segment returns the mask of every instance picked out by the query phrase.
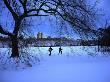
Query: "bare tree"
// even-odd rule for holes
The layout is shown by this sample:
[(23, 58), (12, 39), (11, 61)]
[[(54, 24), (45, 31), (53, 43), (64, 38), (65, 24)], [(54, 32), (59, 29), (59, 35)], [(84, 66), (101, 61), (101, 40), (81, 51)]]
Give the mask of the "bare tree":
[(0, 33), (6, 35), (7, 35), (11, 38), (12, 44), (12, 52), (11, 57), (19, 57), (18, 39), (18, 35), (20, 28), (21, 30), (21, 25), (23, 20), (28, 17), (41, 16), (57, 15), (63, 19), (64, 20), (68, 22), (72, 25), (73, 29), (76, 29), (79, 33), (82, 29), (82, 31), (86, 31), (86, 32), (91, 30), (91, 28), (93, 25), (93, 21), (92, 19), (95, 15), (94, 11), (94, 7), (91, 7), (91, 6), (87, 4), (86, 0), (3, 0), (0, 2), (3, 2), (5, 6), (11, 14), (13, 18), (14, 22), (14, 27), (12, 28), (14, 28), (12, 33), (6, 30), (4, 30), (4, 28), (1, 24), (0, 27)]
[[(55, 12), (51, 9), (55, 9), (53, 8), (45, 8), (48, 7), (50, 4), (52, 7), (52, 3), (50, 1), (42, 0), (3, 0), (4, 3), (7, 8), (11, 14), (13, 18), (15, 23), (13, 32), (11, 33), (7, 31), (4, 30), (4, 26), (3, 28), (0, 24), (0, 33), (6, 35), (10, 36), (11, 37), (12, 45), (12, 53), (11, 57), (19, 57), (18, 38), (18, 33), (20, 29), (20, 25), (21, 25), (23, 19), (27, 17), (36, 16), (45, 16), (49, 15), (44, 13), (50, 13), (48, 14), (53, 13)], [(53, 4), (54, 6), (54, 3)]]
[(97, 15), (99, 14), (95, 13), (99, 10), (95, 8), (97, 4), (98, 3), (94, 3), (94, 5), (90, 5), (87, 1), (88, 0), (65, 0), (62, 2), (61, 11), (62, 9), (60, 16), (65, 20), (72, 26), (73, 30), (80, 34), (81, 35), (87, 35), (87, 33), (95, 33), (96, 31), (94, 30), (96, 26), (96, 18), (98, 17)]

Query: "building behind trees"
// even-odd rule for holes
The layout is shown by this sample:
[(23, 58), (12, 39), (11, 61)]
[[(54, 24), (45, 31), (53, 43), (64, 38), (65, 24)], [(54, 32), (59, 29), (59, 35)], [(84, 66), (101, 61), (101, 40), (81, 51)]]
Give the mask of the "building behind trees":
[(37, 39), (42, 39), (43, 37), (44, 39), (43, 34), (42, 32), (38, 32), (37, 37)]

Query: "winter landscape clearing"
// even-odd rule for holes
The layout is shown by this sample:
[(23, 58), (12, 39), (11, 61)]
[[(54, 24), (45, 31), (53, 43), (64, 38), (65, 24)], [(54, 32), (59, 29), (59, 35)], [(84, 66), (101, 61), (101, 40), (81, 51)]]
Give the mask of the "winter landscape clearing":
[(0, 0), (0, 82), (110, 82), (110, 8), (110, 0)]
[[(104, 56), (99, 52), (97, 52), (97, 48), (92, 46), (93, 47), (80, 47), (74, 46), (76, 47), (63, 47), (63, 54), (58, 54), (58, 47), (53, 47), (52, 55), (50, 56), (48, 56), (49, 52), (48, 51), (48, 47), (40, 47), (39, 49), (37, 48), (31, 48), (28, 50), (32, 52), (31, 53), (35, 54), (39, 57), (40, 61), (41, 62), (37, 63), (30, 67), (24, 68), (26, 69), (13, 69), (16, 68), (11, 66), (13, 66), (14, 65), (9, 64), (9, 65), (6, 64), (8, 68), (13, 68), (11, 69), (4, 69), (6, 70), (1, 69), (0, 74), (0, 82), (110, 82), (110, 65), (109, 67), (110, 61), (110, 57)], [(6, 49), (1, 48), (0, 51), (3, 53)], [(4, 66), (0, 63), (1, 65), (0, 69), (1, 68)], [(90, 56), (93, 55), (94, 53), (94, 56)]]

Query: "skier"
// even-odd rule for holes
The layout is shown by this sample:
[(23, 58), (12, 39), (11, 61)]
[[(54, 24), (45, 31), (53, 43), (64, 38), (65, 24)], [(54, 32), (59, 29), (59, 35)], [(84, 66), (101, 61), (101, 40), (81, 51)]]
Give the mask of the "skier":
[(62, 55), (62, 50), (63, 50), (60, 45), (59, 51), (59, 55), (61, 53)]
[(48, 51), (50, 52), (49, 56), (51, 56), (51, 53), (53, 49), (52, 50), (51, 45)]

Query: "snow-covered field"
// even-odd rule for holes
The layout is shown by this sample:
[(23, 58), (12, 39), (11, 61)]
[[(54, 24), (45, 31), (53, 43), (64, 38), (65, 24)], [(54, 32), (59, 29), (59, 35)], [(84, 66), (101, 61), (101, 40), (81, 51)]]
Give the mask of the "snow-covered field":
[[(40, 61), (40, 62), (36, 64), (31, 67), (26, 68), (26, 69), (8, 70), (1, 70), (0, 73), (0, 82), (110, 82), (110, 57), (103, 56), (100, 52), (97, 52), (97, 48), (93, 46), (89, 47), (80, 47), (76, 46), (74, 47), (63, 47), (63, 54), (58, 54), (58, 47), (51, 47), (53, 48), (52, 55), (50, 56), (48, 56), (49, 52), (48, 51), (48, 47), (33, 48), (29, 48), (28, 52), (31, 52), (32, 55), (36, 55), (39, 57)], [(1, 55), (8, 50), (5, 48), (1, 48), (0, 50), (1, 54), (0, 52)], [(2, 64), (1, 66), (3, 66)]]

